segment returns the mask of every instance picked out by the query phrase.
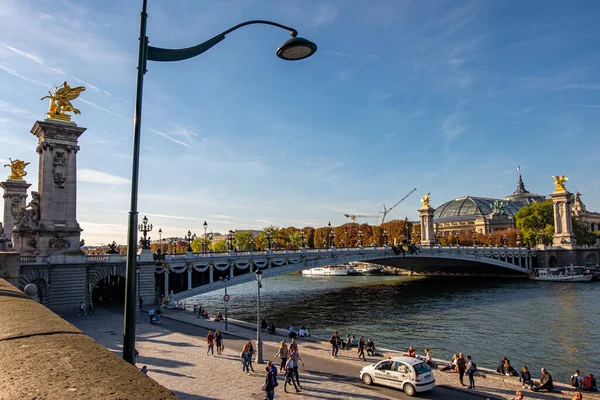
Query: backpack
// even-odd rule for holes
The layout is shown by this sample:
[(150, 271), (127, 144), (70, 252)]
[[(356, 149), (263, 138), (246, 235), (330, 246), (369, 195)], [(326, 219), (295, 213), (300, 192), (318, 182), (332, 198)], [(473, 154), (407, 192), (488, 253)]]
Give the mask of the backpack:
[(579, 386), (578, 381), (578, 377), (574, 375), (571, 378), (570, 385), (574, 387), (578, 387)]
[(337, 338), (334, 334), (330, 339), (330, 341), (329, 339), (330, 344), (335, 344), (337, 342)]
[(475, 372), (477, 371), (477, 367), (475, 363), (473, 362), (471, 362), (471, 366), (470, 371)]

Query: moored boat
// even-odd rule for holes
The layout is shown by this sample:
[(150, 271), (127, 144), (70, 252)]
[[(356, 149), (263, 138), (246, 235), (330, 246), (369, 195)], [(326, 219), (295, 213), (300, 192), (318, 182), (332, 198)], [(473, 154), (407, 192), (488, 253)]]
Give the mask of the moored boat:
[(344, 265), (333, 265), (329, 266), (307, 269), (302, 271), (302, 275), (315, 276), (348, 276), (348, 267)]
[(584, 267), (579, 267), (571, 265), (569, 267), (555, 268), (541, 268), (535, 269), (533, 274), (531, 275), (531, 279), (535, 280), (544, 281), (569, 282), (590, 282), (594, 276), (592, 273), (586, 273)]
[(383, 271), (381, 266), (375, 264), (354, 262), (349, 262), (350, 266), (348, 268), (348, 275), (359, 275), (357, 276), (370, 275), (381, 274)]

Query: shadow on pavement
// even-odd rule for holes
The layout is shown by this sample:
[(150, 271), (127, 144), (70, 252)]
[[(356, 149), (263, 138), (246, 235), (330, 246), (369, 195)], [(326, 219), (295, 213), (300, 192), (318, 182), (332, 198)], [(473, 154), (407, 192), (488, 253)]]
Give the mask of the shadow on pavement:
[[(159, 344), (163, 344), (180, 347), (201, 347), (185, 342), (175, 342), (159, 340), (147, 338), (146, 338), (142, 337), (138, 337), (137, 340), (141, 342), (144, 341)], [(161, 335), (154, 335), (157, 336), (163, 336)]]
[(194, 366), (195, 364), (179, 361), (162, 358), (140, 356), (137, 361), (137, 364), (157, 364), (169, 368), (174, 368), (186, 366)]
[(165, 370), (152, 368), (152, 369), (148, 370), (153, 373), (165, 374), (166, 375), (181, 377), (192, 379), (196, 379), (196, 377), (187, 375)]

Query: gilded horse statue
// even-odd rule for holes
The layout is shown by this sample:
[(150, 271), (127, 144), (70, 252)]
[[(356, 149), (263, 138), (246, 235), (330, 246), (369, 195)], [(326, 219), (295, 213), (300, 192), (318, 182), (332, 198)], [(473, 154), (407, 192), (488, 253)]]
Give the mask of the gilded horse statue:
[(427, 193), (426, 195), (421, 198), (422, 205), (425, 209), (426, 208), (430, 207), (430, 193)]
[(41, 100), (50, 99), (50, 103), (49, 110), (47, 114), (49, 119), (53, 119), (63, 121), (70, 121), (71, 117), (67, 112), (72, 112), (78, 115), (81, 113), (79, 109), (75, 108), (71, 103), (71, 101), (77, 98), (86, 88), (82, 86), (74, 87), (75, 88), (70, 87), (66, 81), (64, 81), (62, 87), (54, 87), (54, 93), (48, 92), (49, 95), (43, 97)]
[(551, 176), (554, 178), (555, 190), (557, 192), (565, 192), (567, 191), (565, 185), (565, 184), (568, 179), (563, 173), (561, 176)]
[(9, 158), (10, 164), (5, 164), (4, 167), (10, 167), (11, 173), (7, 179), (10, 180), (22, 181), (24, 176), (28, 175), (24, 170), (25, 167), (31, 163), (18, 159), (13, 161), (13, 160)]

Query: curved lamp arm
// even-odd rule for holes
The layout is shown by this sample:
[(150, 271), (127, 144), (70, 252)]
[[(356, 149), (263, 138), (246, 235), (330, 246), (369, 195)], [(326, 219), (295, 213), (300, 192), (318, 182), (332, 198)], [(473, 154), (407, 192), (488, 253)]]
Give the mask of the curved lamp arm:
[(152, 61), (170, 62), (183, 60), (192, 58), (203, 53), (223, 40), (227, 34), (242, 27), (253, 24), (263, 24), (275, 26), (289, 31), (292, 37), (297, 37), (297, 31), (290, 27), (285, 26), (281, 24), (265, 20), (251, 20), (239, 24), (198, 45), (192, 47), (181, 49), (172, 49), (160, 48), (152, 46), (147, 46), (146, 59)]

